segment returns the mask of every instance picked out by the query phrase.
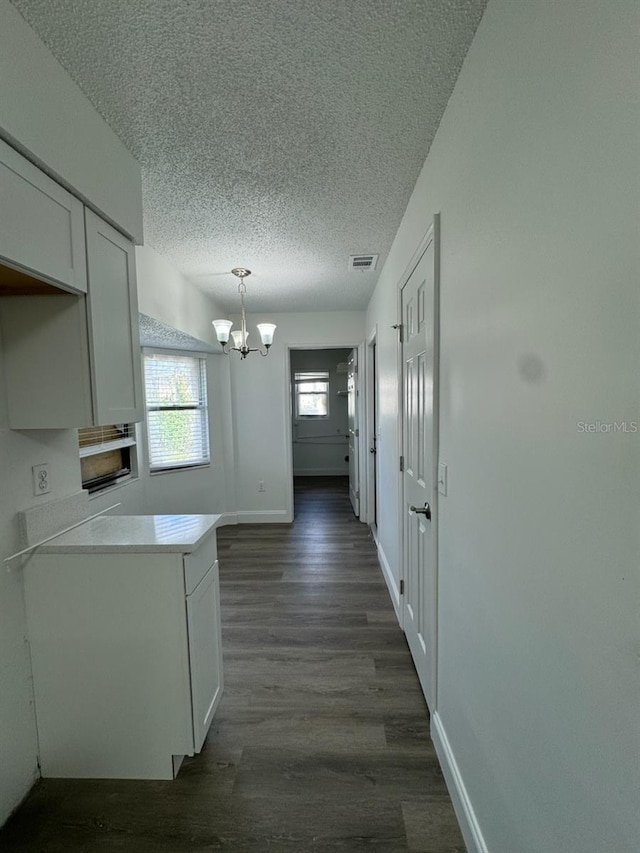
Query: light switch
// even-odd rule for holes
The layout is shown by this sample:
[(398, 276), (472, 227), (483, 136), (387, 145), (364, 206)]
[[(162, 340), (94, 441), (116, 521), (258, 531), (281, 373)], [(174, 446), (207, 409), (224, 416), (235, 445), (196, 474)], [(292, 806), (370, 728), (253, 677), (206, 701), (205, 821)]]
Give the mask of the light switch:
[(447, 494), (448, 469), (446, 464), (441, 462), (438, 467), (438, 491), (441, 495), (446, 496)]

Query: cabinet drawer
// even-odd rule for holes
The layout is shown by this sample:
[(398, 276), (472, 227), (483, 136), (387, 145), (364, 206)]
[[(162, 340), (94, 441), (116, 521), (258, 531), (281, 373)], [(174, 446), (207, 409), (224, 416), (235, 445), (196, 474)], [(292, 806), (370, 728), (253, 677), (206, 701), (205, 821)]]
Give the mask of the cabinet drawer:
[(216, 531), (214, 529), (197, 550), (190, 554), (183, 556), (184, 566), (185, 591), (188, 596), (196, 587), (217, 559), (217, 550)]

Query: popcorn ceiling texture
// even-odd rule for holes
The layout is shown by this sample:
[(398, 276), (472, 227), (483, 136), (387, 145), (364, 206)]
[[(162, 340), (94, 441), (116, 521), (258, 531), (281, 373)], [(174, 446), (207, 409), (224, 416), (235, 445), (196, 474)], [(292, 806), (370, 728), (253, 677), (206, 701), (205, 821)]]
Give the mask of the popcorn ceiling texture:
[(168, 349), (204, 353), (212, 353), (220, 351), (219, 345), (215, 347), (156, 319), (140, 312), (139, 319), (140, 343), (142, 347)]
[(174, 0), (11, 0), (142, 165), (146, 242), (165, 256), (192, 281), (227, 309), (237, 304), (237, 288), (229, 270), (240, 264), (254, 271), (246, 286), (251, 311), (359, 310), (366, 306), (379, 272), (348, 272), (349, 254), (379, 252), (381, 269), (487, 0)]

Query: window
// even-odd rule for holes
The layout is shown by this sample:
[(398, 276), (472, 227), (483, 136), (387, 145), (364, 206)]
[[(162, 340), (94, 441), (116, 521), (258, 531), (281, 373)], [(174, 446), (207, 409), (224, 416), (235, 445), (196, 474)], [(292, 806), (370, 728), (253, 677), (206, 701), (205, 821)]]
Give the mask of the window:
[(92, 494), (132, 478), (136, 464), (135, 451), (135, 424), (116, 424), (104, 426), (78, 429), (79, 451), (81, 466), (82, 487)]
[(295, 415), (296, 419), (311, 418), (329, 418), (329, 373), (325, 371), (317, 371), (315, 372), (298, 372), (294, 373), (295, 387)]
[(144, 363), (149, 459), (151, 472), (204, 465), (210, 462), (207, 400), (206, 387), (206, 362), (204, 357), (169, 353), (151, 352), (144, 355)]

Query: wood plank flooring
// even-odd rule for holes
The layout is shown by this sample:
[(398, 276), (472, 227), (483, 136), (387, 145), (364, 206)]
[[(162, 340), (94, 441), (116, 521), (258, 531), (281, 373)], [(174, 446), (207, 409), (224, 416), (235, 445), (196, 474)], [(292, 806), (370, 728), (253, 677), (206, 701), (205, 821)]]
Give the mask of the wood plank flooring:
[(186, 761), (174, 782), (42, 780), (0, 834), (1, 851), (175, 853), (186, 851), (228, 851), (232, 853), (341, 853), (464, 853), (464, 846), (429, 735), (428, 716), (404, 637), (396, 621), (367, 527), (353, 517), (344, 478), (297, 478), (294, 525), (245, 525), (218, 530), (223, 626), (225, 693), (202, 754)]

